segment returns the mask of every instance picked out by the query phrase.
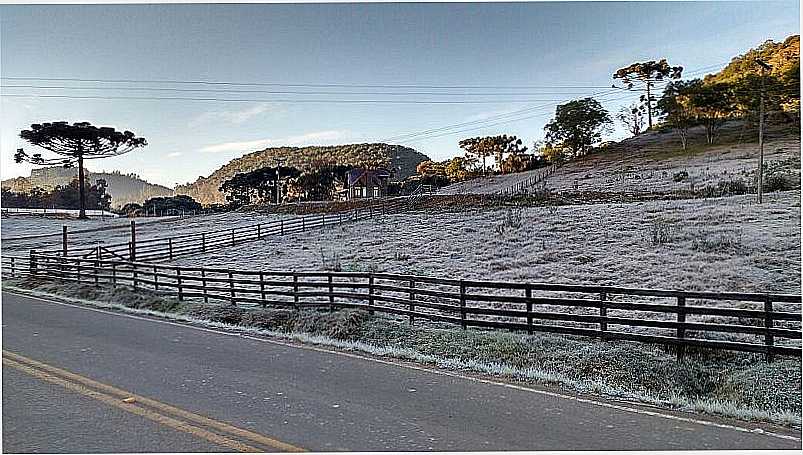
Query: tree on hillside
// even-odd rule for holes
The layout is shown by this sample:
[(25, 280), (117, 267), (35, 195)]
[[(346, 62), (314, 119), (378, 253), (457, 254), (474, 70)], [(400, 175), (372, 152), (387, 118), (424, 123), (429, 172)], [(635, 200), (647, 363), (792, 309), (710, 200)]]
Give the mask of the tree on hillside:
[(653, 124), (653, 104), (654, 98), (651, 94), (651, 89), (654, 85), (654, 81), (661, 81), (665, 79), (680, 79), (683, 68), (680, 66), (671, 67), (667, 62), (665, 58), (658, 61), (651, 61), (634, 63), (626, 67), (618, 69), (613, 75), (613, 79), (620, 79), (627, 85), (628, 89), (632, 89), (636, 83), (642, 83), (646, 94), (641, 96), (640, 100), (645, 104), (648, 118), (648, 128), (652, 128)]
[(560, 105), (556, 109), (555, 117), (544, 128), (546, 132), (546, 140), (550, 147), (555, 147), (559, 145), (567, 149), (571, 157), (575, 158), (586, 154), (589, 148), (600, 141), (603, 133), (609, 129), (612, 122), (609, 114), (598, 101), (592, 98), (585, 98)]
[(78, 185), (80, 193), (80, 207), (79, 218), (86, 218), (85, 210), (86, 205), (84, 159), (98, 159), (121, 155), (129, 152), (136, 148), (145, 146), (148, 142), (143, 138), (139, 138), (129, 131), (119, 132), (110, 127), (96, 127), (87, 122), (81, 122), (70, 125), (66, 122), (52, 122), (54, 123), (32, 124), (30, 130), (24, 130), (20, 132), (20, 137), (30, 143), (59, 155), (59, 158), (44, 159), (40, 153), (30, 155), (21, 148), (13, 155), (17, 164), (23, 161), (42, 166), (49, 166), (58, 164), (68, 168), (78, 164)]
[(446, 176), (450, 182), (459, 182), (465, 180), (471, 176), (471, 169), (474, 163), (469, 159), (457, 156), (446, 162), (445, 171)]
[(714, 144), (720, 127), (734, 112), (733, 105), (733, 87), (729, 84), (725, 83), (705, 84), (701, 81), (695, 79), (689, 87), (690, 102), (696, 120), (704, 125), (706, 130), (706, 139), (708, 144)]
[(634, 136), (639, 135), (642, 131), (645, 123), (644, 116), (646, 109), (645, 105), (633, 104), (627, 107), (622, 107), (616, 117), (628, 130)]
[(282, 166), (281, 168), (273, 167), (264, 167), (248, 172), (240, 173), (225, 181), (218, 189), (225, 194), (228, 202), (236, 206), (254, 203), (270, 203), (277, 200), (277, 188), (281, 188), (281, 184), (277, 185), (277, 176), (283, 180), (298, 177), (302, 172), (295, 168)]
[(687, 151), (688, 139), (688, 130), (695, 122), (695, 110), (693, 102), (693, 98), (700, 85), (700, 80), (694, 80), (692, 81), (677, 81), (669, 83), (664, 90), (663, 96), (657, 101), (657, 106), (666, 123), (670, 125), (677, 133), (681, 141), (682, 149)]
[(196, 211), (199, 212), (202, 208), (201, 204), (196, 201), (191, 197), (186, 195), (179, 195), (170, 197), (156, 197), (146, 200), (141, 208), (145, 214), (154, 213), (163, 215), (188, 213)]
[[(55, 208), (74, 209), (79, 207), (80, 192), (78, 179), (74, 179), (68, 185), (58, 185), (49, 191), (35, 186), (29, 191), (13, 191), (3, 188), (1, 205), (5, 207), (26, 208)], [(100, 178), (95, 185), (87, 185), (83, 192), (86, 196), (86, 209), (109, 210), (112, 196), (106, 193), (106, 182)]]
[(522, 141), (515, 136), (510, 136), (504, 135), (470, 138), (459, 141), (459, 146), (464, 149), (469, 156), (475, 156), (482, 159), (483, 165), (483, 174), (486, 170), (486, 158), (490, 156), (494, 157), (497, 165), (501, 169), (502, 162), (505, 156), (511, 154), (522, 154), (526, 152), (527, 147), (522, 147)]
[(336, 187), (339, 183), (342, 188), (346, 188), (347, 182), (347, 173), (354, 167), (342, 165), (328, 165), (319, 167), (313, 170), (304, 172), (294, 178), (294, 183), (303, 194), (305, 200), (315, 201), (334, 200)]

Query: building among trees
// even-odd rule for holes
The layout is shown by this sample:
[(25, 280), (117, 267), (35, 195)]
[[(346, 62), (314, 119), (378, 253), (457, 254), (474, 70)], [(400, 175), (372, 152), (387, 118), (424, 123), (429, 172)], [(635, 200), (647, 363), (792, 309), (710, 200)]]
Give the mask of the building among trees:
[(344, 190), (348, 200), (363, 198), (385, 197), (387, 194), (388, 184), (391, 174), (388, 170), (382, 169), (376, 169), (354, 168), (347, 173), (347, 188)]

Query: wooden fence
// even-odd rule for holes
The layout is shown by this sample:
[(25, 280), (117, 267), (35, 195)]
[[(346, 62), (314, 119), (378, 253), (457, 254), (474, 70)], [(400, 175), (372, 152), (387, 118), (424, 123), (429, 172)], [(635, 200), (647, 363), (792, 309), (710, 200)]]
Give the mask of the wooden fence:
[(159, 237), (147, 239), (137, 239), (135, 225), (132, 221), (130, 241), (100, 244), (75, 248), (68, 245), (68, 234), (65, 227), (62, 233), (62, 245), (60, 249), (39, 250), (38, 253), (70, 257), (134, 261), (141, 262), (171, 260), (177, 257), (207, 252), (213, 250), (264, 239), (269, 236), (282, 235), (339, 225), (351, 221), (367, 219), (403, 210), (409, 203), (405, 198), (381, 202), (346, 212), (324, 213), (313, 215), (308, 215), (244, 226), (169, 237)]
[(510, 196), (523, 193), (527, 193), (531, 188), (544, 180), (555, 172), (556, 166), (551, 164), (550, 166), (524, 180), (522, 180), (498, 192), (501, 196)]
[(264, 271), (172, 266), (150, 263), (75, 258), (32, 254), (27, 256), (1, 258), (3, 278), (30, 276), (95, 285), (128, 286), (189, 300), (248, 306), (355, 308), (407, 317), (411, 323), (417, 319), (460, 325), (464, 329), (472, 326), (529, 332), (547, 332), (654, 343), (675, 346), (678, 358), (682, 358), (687, 346), (764, 353), (769, 361), (777, 354), (801, 357), (801, 295), (699, 292), (596, 286), (480, 281), (385, 273), (316, 271), (312, 272)]

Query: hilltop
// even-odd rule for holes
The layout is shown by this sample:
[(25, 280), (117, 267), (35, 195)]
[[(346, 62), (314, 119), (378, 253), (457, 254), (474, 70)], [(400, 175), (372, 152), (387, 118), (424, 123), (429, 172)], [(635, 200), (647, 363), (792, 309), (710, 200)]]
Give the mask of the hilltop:
[[(707, 186), (715, 186), (722, 182), (739, 181), (752, 186), (758, 159), (758, 146), (756, 140), (756, 128), (741, 121), (731, 121), (722, 126), (718, 143), (713, 145), (704, 145), (705, 132), (702, 126), (689, 130), (689, 140), (695, 144), (686, 151), (682, 150), (674, 131), (658, 129), (617, 142), (609, 143), (582, 158), (571, 161), (559, 167), (546, 181), (546, 188), (559, 192), (596, 192), (642, 194), (700, 190)], [(767, 175), (784, 175), (790, 187), (798, 187), (800, 183), (800, 135), (796, 127), (789, 125), (770, 125), (766, 131), (765, 156)], [(440, 194), (487, 194), (497, 192), (529, 177), (537, 171), (502, 175), (459, 182), (440, 189)]]
[(430, 158), (408, 147), (379, 143), (367, 143), (330, 146), (285, 147), (270, 148), (250, 153), (230, 161), (207, 177), (199, 177), (194, 183), (176, 186), (176, 194), (189, 195), (202, 204), (225, 203), (225, 197), (219, 190), (220, 184), (239, 173), (244, 173), (268, 166), (275, 166), (281, 159), (282, 166), (293, 167), (304, 170), (320, 165), (378, 166), (395, 171), (394, 179), (401, 180), (414, 174), (417, 164)]
[[(124, 174), (117, 171), (96, 173), (87, 170), (86, 174), (88, 181), (93, 183), (97, 180), (104, 179), (108, 184), (107, 193), (112, 194), (112, 206), (120, 207), (130, 202), (141, 203), (147, 199), (152, 197), (173, 195), (173, 190), (164, 186), (149, 183), (136, 174)], [(2, 181), (2, 187), (15, 191), (28, 191), (33, 188), (51, 189), (57, 186), (63, 186), (68, 184), (79, 175), (76, 168), (66, 168), (59, 166), (32, 169), (29, 177), (18, 177)]]

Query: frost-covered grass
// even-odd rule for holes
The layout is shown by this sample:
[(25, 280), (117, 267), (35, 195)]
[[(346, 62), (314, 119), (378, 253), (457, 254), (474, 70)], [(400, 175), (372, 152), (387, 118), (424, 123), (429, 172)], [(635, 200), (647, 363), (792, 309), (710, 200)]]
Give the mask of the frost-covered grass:
[[(0, 223), (4, 252), (12, 252), (17, 254), (35, 249), (61, 249), (61, 233), (63, 224), (68, 227), (69, 247), (81, 247), (128, 242), (130, 238), (130, 226), (131, 219), (125, 218), (108, 219), (104, 220), (96, 219), (86, 220), (15, 216), (3, 219)], [(186, 218), (169, 217), (161, 218), (136, 218), (136, 231), (138, 240), (168, 237), (242, 227), (277, 220), (288, 215), (229, 212), (227, 213), (203, 215)], [(5, 241), (6, 239), (40, 234), (58, 234), (52, 237), (38, 239)], [(88, 233), (77, 233), (81, 230), (111, 228), (117, 228)]]
[(136, 292), (125, 287), (101, 288), (27, 280), (4, 281), (5, 288), (39, 296), (56, 296), (66, 301), (155, 316), (257, 335), (275, 337), (389, 358), (408, 360), (443, 368), (494, 376), (531, 384), (547, 385), (567, 390), (647, 403), (681, 410), (796, 426), (800, 425), (801, 399), (801, 367), (799, 359), (783, 358), (771, 363), (763, 362), (759, 355), (700, 351), (690, 352), (685, 361), (678, 364), (672, 355), (659, 347), (634, 343), (545, 334), (527, 335), (476, 330), (443, 329), (431, 326), (414, 326), (381, 316), (372, 316), (362, 311), (344, 310), (331, 313), (312, 310), (265, 309), (255, 310), (178, 301), (140, 290)]
[[(417, 212), (389, 215), (377, 220), (366, 220), (324, 230), (274, 237), (201, 255), (176, 259), (175, 264), (271, 270), (320, 270), (335, 256), (343, 271), (371, 270), (455, 278), (578, 284), (592, 284), (711, 291), (800, 293), (800, 191), (768, 194), (763, 205), (755, 204), (755, 196), (612, 204), (486, 209), (469, 209), (458, 212)], [(512, 224), (507, 221), (511, 216), (521, 221)]]
[[(670, 130), (650, 132), (617, 143), (583, 158), (571, 161), (560, 167), (542, 184), (554, 192), (589, 192), (646, 193), (680, 191), (699, 191), (707, 186), (717, 186), (718, 182), (740, 181), (753, 186), (758, 157), (758, 147), (755, 128), (746, 128), (742, 122), (730, 122), (723, 127), (717, 145), (705, 145), (705, 134), (702, 126), (690, 130), (690, 145), (687, 151), (682, 150), (675, 132)], [(800, 186), (800, 135), (792, 126), (774, 125), (769, 128), (765, 144), (765, 162), (771, 171), (779, 171), (787, 176), (792, 187)], [(440, 194), (489, 194), (503, 190), (539, 171), (534, 171), (478, 178), (454, 184), (441, 189)]]
[[(546, 184), (552, 191), (595, 191), (636, 193), (665, 192), (682, 190), (698, 191), (707, 186), (715, 186), (721, 181), (741, 181), (752, 186), (758, 159), (758, 145), (753, 131), (742, 131), (743, 127), (737, 123), (728, 127), (719, 145), (704, 146), (703, 131), (699, 128), (692, 132), (693, 144), (687, 152), (682, 151), (673, 132), (651, 133), (619, 143), (606, 152), (597, 153), (559, 168), (548, 180)], [(769, 134), (765, 147), (765, 161), (770, 168), (780, 170), (789, 176), (791, 186), (800, 186), (800, 135), (784, 130)], [(687, 175), (681, 180), (681, 171)]]
[(449, 185), (440, 189), (437, 193), (445, 195), (458, 194), (491, 194), (506, 190), (518, 183), (526, 181), (535, 175), (544, 171), (543, 168), (534, 170), (510, 174), (493, 175), (485, 177), (481, 177)]

